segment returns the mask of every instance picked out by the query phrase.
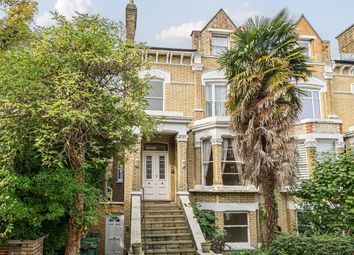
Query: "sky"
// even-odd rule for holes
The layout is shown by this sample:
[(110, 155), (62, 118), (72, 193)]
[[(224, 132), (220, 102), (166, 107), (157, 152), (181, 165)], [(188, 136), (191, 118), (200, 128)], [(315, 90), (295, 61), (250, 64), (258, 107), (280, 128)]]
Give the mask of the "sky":
[[(303, 13), (313, 26), (323, 40), (330, 40), (331, 44), (332, 58), (339, 58), (337, 39), (334, 38), (339, 34), (354, 23), (354, 0), (238, 0), (135, 0), (138, 10), (138, 15), (136, 41), (145, 43), (149, 46), (187, 48), (191, 48), (191, 39), (190, 35), (191, 31), (201, 29), (215, 14), (222, 7), (237, 25), (242, 25), (247, 18), (257, 15), (271, 17), (275, 15), (283, 8), (287, 8), (291, 16), (298, 18)], [(46, 26), (52, 24), (50, 11), (57, 11), (69, 18), (73, 16), (76, 11), (83, 13), (98, 14), (104, 17), (117, 21), (124, 21), (125, 6), (129, 0), (38, 0), (39, 6), (39, 12), (35, 20), (38, 25)]]

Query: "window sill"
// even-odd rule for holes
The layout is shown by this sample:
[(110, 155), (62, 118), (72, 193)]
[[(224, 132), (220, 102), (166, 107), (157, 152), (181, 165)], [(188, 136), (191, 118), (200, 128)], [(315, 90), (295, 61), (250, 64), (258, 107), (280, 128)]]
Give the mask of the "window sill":
[(238, 250), (249, 249), (253, 249), (255, 248), (251, 247), (249, 243), (232, 243), (229, 242), (225, 243), (225, 244), (231, 247), (231, 250)]
[(195, 186), (195, 188), (188, 191), (198, 193), (196, 192), (205, 193), (207, 192), (214, 193), (258, 193), (259, 190), (254, 186), (253, 185), (241, 186), (205, 186), (197, 185), (199, 186)]

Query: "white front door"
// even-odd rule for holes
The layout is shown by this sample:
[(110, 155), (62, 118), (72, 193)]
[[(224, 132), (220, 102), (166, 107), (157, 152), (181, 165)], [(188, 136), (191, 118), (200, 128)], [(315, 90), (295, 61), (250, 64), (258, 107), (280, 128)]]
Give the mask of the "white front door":
[(145, 152), (144, 155), (144, 196), (145, 200), (170, 200), (169, 192), (168, 153), (166, 152)]
[(108, 255), (117, 255), (124, 254), (124, 227), (123, 229), (124, 223), (124, 216), (122, 215), (113, 215), (109, 216), (106, 216), (106, 227), (105, 254)]

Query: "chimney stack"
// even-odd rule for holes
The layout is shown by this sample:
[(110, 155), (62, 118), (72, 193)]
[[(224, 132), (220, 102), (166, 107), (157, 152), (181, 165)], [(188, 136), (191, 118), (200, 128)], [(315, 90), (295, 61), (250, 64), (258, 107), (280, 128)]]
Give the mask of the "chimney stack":
[(134, 2), (134, 0), (129, 0), (129, 1), (126, 7), (126, 37), (127, 41), (129, 41), (134, 42), (136, 29), (137, 21), (137, 8)]

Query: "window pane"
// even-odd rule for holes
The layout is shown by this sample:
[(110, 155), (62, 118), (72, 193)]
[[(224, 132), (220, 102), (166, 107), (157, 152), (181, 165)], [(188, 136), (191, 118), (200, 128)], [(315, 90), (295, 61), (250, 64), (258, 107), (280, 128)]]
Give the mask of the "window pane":
[(224, 225), (248, 225), (247, 217), (247, 213), (233, 213), (225, 212), (224, 215)]
[(223, 185), (228, 186), (235, 186), (240, 185), (239, 175), (237, 174), (225, 174), (225, 173), (222, 175)]
[(310, 42), (306, 41), (299, 41), (298, 44), (300, 47), (305, 47), (306, 49), (303, 53), (305, 56), (310, 57)]
[(217, 101), (221, 101), (225, 102), (226, 100), (226, 86), (215, 86), (215, 100)]
[(225, 47), (217, 46), (213, 46), (212, 49), (212, 55), (214, 55), (215, 56), (224, 54), (227, 50), (229, 48)]
[(314, 99), (314, 108), (315, 114), (314, 118), (319, 119), (320, 117), (320, 104), (319, 99)]
[(227, 231), (226, 238), (226, 242), (240, 242), (244, 243), (248, 242), (248, 227), (225, 227), (226, 233)]
[(212, 101), (212, 85), (206, 85), (205, 89), (206, 91), (206, 101)]
[(152, 156), (146, 156), (146, 179), (152, 179)]
[(212, 116), (212, 102), (211, 101), (207, 101), (206, 104), (206, 116), (208, 117)]
[(213, 36), (212, 39), (212, 45), (215, 46), (220, 46), (227, 47), (228, 45), (228, 37), (218, 36)]
[(312, 100), (310, 99), (302, 99), (302, 100), (303, 107), (302, 112), (300, 120), (301, 119), (313, 118), (313, 109)]
[(163, 99), (153, 99), (149, 98), (151, 99), (147, 99), (149, 106), (147, 109), (150, 110), (155, 110), (162, 111), (163, 109)]
[(162, 98), (163, 96), (163, 82), (161, 81), (152, 80), (154, 81), (150, 81), (149, 83), (151, 87), (149, 94), (148, 98), (149, 97), (158, 97)]
[(225, 116), (225, 103), (223, 102), (215, 102), (215, 115), (218, 116)]
[(165, 179), (165, 156), (160, 156), (159, 159), (159, 179)]
[(313, 98), (318, 99), (319, 99), (319, 92), (317, 91), (312, 91), (313, 95)]
[(205, 185), (208, 186), (212, 186), (213, 184), (213, 162), (212, 162), (205, 164), (205, 166), (208, 165), (208, 170), (207, 174), (205, 178)]

